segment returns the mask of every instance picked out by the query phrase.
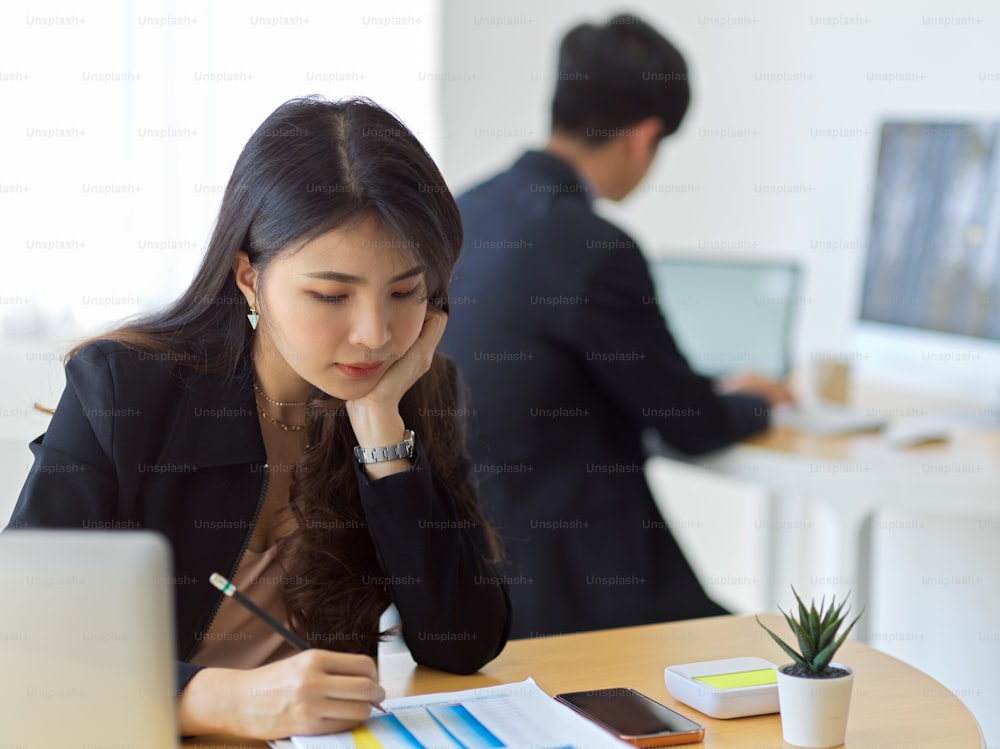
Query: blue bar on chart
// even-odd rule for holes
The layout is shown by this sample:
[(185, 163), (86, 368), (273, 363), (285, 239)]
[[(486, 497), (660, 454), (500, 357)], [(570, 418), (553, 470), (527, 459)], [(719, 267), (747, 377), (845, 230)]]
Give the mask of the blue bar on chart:
[(455, 749), (501, 749), (506, 745), (488, 729), (460, 703), (399, 712), (370, 718), (363, 725), (351, 732), (351, 736), (357, 749), (385, 749), (389, 747), (404, 747), (408, 749), (423, 749), (427, 747)]
[(455, 746), (465, 749), (496, 749), (505, 745), (492, 733), (461, 704), (456, 704), (437, 707), (430, 707), (426, 710), (436, 722), (456, 741)]
[(350, 733), (355, 749), (386, 749), (386, 747), (398, 747), (402, 749), (424, 749), (424, 745), (411, 732), (394, 714), (388, 714), (371, 718)]

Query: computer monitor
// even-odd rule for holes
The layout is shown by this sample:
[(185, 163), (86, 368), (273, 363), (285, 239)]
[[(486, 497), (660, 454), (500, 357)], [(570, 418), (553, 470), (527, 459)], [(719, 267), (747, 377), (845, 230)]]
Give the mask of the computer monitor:
[(858, 354), (861, 371), (916, 388), (951, 393), (987, 404), (995, 404), (1000, 396), (1000, 153), (1000, 122), (892, 122), (883, 124), (876, 170), (858, 330)]
[(650, 268), (658, 303), (681, 350), (693, 368), (701, 374), (718, 377), (739, 372), (752, 372), (778, 379), (788, 377), (792, 361), (792, 329), (798, 298), (799, 266), (792, 260), (736, 260), (688, 256), (670, 256), (652, 259)]

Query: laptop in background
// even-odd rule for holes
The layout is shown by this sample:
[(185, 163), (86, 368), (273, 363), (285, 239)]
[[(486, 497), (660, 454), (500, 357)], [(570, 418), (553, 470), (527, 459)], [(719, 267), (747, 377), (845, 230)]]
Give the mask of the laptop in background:
[(792, 364), (792, 334), (799, 296), (800, 270), (797, 262), (782, 260), (766, 260), (754, 261), (667, 257), (651, 260), (650, 268), (658, 303), (682, 352), (697, 372), (715, 378), (739, 372), (752, 371), (774, 379), (785, 379), (790, 375)]
[(160, 535), (144, 531), (25, 530), (8, 530), (0, 535), (0, 732), (2, 745), (30, 749), (83, 749), (95, 747), (141, 747), (145, 749), (173, 749), (179, 745), (175, 711), (173, 609), (169, 544)]
[[(657, 300), (680, 349), (696, 372), (715, 378), (741, 372), (753, 372), (774, 379), (787, 379), (791, 373), (794, 357), (793, 335), (800, 302), (800, 267), (795, 261), (776, 259), (749, 260), (690, 257), (662, 257), (651, 260), (649, 264)], [(774, 423), (791, 425), (806, 433), (829, 436), (882, 429), (887, 419), (832, 404), (818, 404), (805, 407), (781, 407), (774, 412)]]

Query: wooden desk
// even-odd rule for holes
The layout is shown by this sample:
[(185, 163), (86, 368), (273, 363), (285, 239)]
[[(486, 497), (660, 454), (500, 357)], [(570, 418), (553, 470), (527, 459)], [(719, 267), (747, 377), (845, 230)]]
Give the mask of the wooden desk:
[[(721, 617), (510, 642), (504, 652), (478, 674), (461, 677), (416, 667), (406, 653), (381, 658), (382, 681), (390, 697), (488, 686), (531, 678), (547, 693), (622, 686), (633, 687), (706, 726), (706, 739), (700, 746), (720, 748), (784, 749), (778, 714), (725, 721), (712, 719), (672, 699), (663, 684), (663, 668), (669, 664), (741, 656), (760, 656), (781, 664), (786, 659), (752, 617)], [(937, 682), (916, 669), (855, 641), (846, 642), (837, 658), (856, 669), (846, 746), (850, 749), (982, 749), (983, 743), (976, 721), (961, 701)], [(264, 747), (264, 743), (210, 738), (185, 741), (185, 748)], [(774, 614), (761, 618), (783, 636), (787, 630), (784, 620)]]

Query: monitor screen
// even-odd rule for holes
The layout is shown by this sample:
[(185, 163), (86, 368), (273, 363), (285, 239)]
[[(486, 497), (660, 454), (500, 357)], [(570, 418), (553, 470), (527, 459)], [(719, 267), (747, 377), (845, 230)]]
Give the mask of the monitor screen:
[(883, 125), (874, 190), (872, 216), (861, 306), (861, 320), (912, 328), (1000, 340), (1000, 134), (1000, 123), (948, 123), (890, 122)]

